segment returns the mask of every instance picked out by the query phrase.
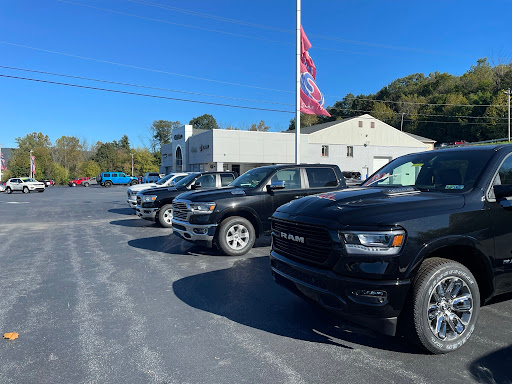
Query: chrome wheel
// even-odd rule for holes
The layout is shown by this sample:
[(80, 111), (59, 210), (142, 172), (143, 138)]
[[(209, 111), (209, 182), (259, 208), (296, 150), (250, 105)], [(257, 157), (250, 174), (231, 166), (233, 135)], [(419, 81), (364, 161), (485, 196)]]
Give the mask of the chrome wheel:
[(431, 331), (436, 338), (443, 341), (449, 341), (457, 339), (466, 331), (467, 327), (471, 320), (473, 312), (473, 299), (470, 288), (461, 278), (452, 276), (446, 278), (441, 281), (431, 290), (427, 312), (428, 321)]
[(231, 249), (236, 250), (240, 250), (247, 246), (250, 240), (250, 234), (248, 229), (243, 225), (239, 224), (235, 224), (228, 229), (226, 233), (226, 242)]
[(165, 209), (162, 215), (162, 219), (166, 224), (171, 225), (172, 225), (172, 221), (173, 215), (171, 207), (170, 209)]

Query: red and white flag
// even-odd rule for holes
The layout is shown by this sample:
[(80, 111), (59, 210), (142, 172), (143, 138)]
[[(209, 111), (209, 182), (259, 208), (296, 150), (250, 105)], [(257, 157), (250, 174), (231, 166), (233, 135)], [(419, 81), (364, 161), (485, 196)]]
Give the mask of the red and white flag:
[(2, 170), (6, 170), (6, 166), (5, 161), (3, 154), (3, 153), (0, 152), (0, 169)]
[(300, 78), (301, 88), (301, 98), (300, 112), (308, 114), (331, 116), (323, 107), (325, 102), (324, 97), (316, 83), (316, 68), (312, 59), (307, 51), (312, 46), (301, 26), (301, 74)]
[(35, 158), (34, 156), (30, 156), (31, 158), (31, 171), (34, 176), (36, 173)]

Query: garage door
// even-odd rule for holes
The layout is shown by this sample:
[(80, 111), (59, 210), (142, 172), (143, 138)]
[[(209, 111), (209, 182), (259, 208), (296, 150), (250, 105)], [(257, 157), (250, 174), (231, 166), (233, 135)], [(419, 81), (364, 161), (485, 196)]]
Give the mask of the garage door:
[(390, 157), (374, 157), (373, 160), (373, 166), (372, 173), (376, 171), (388, 163), (391, 159)]

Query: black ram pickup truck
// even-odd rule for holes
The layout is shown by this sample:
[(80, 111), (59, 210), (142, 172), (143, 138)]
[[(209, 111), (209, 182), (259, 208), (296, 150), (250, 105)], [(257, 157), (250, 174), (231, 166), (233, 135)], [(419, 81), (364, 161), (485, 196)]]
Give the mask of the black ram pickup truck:
[(216, 190), (184, 193), (177, 197), (172, 204), (174, 212), (172, 221), (173, 233), (188, 241), (212, 248), (214, 242), (226, 255), (243, 255), (251, 249), (257, 236), (270, 233), (270, 218), (277, 207), (296, 199), (313, 194), (338, 190), (346, 187), (345, 180), (338, 166), (317, 164), (313, 165), (300, 164), (302, 165), (277, 165), (260, 167), (248, 171), (234, 181), (229, 187)]
[(512, 291), (512, 145), (470, 147), (436, 150), (403, 156), (389, 163), (366, 180), (361, 187), (308, 197), (282, 206), (274, 213), (272, 220), (272, 248), (270, 256), (271, 269), (275, 280), (298, 295), (346, 317), (392, 335), (397, 331), (431, 353), (445, 353), (457, 349), (466, 343), (474, 331), (481, 305), (494, 296)]
[(141, 191), (136, 196), (137, 203), (136, 208), (136, 213), (139, 217), (144, 219), (158, 222), (164, 227), (170, 228), (172, 226), (171, 222), (173, 214), (172, 204), (175, 197), (180, 194), (187, 191), (201, 189), (210, 189), (219, 188), (229, 185), (236, 177), (236, 173), (228, 171), (222, 172), (194, 172), (183, 178), (172, 187), (168, 187), (154, 188)]

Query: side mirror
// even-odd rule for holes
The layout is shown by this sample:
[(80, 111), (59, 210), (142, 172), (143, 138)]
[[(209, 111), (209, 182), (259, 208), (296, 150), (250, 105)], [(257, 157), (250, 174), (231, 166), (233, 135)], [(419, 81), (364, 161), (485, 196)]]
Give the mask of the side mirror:
[(193, 190), (201, 188), (201, 184), (200, 182), (196, 182), (191, 185), (191, 189)]
[(268, 192), (280, 189), (285, 189), (285, 181), (275, 181), (268, 185), (267, 186), (267, 190)]

